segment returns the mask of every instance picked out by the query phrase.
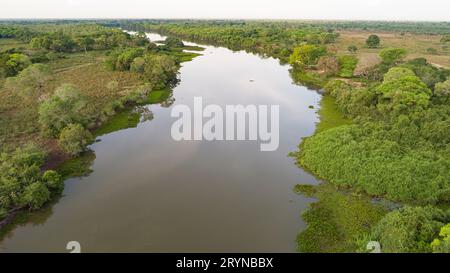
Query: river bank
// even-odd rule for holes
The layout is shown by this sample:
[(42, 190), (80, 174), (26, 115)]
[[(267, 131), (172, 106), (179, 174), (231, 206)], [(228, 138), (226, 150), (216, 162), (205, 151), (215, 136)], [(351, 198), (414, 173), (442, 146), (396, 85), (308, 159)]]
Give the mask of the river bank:
[[(170, 136), (170, 128), (173, 121), (170, 116), (170, 108), (157, 104), (146, 106), (153, 114), (153, 120), (141, 122), (135, 127), (106, 134), (90, 146), (96, 157), (88, 176), (68, 179), (62, 197), (43, 216), (44, 220), (37, 226), (25, 221), (10, 231), (1, 244), (2, 251), (11, 252), (27, 249), (31, 251), (65, 251), (60, 247), (68, 240), (79, 240), (86, 252), (136, 251), (141, 252), (174, 251), (260, 251), (295, 252), (295, 235), (305, 225), (297, 216), (299, 211), (306, 209), (310, 200), (297, 195), (291, 190), (298, 180), (317, 182), (313, 177), (295, 166), (292, 159), (286, 155), (295, 148), (299, 139), (313, 133), (318, 117), (311, 105), (317, 110), (321, 96), (317, 93), (291, 83), (288, 67), (279, 65), (278, 61), (271, 58), (265, 59), (243, 52), (233, 52), (224, 48), (207, 46), (202, 55), (182, 65), (180, 72), (180, 82), (173, 90), (174, 105), (181, 104), (192, 105), (194, 96), (203, 96), (204, 102), (221, 105), (232, 104), (280, 104), (280, 146), (277, 152), (260, 152), (257, 144), (239, 141), (233, 142), (198, 142), (190, 141), (174, 142)], [(53, 238), (44, 235), (51, 230)], [(124, 218), (117, 223), (117, 214)]]
[[(105, 134), (124, 129), (134, 127), (141, 121), (151, 119), (152, 115), (142, 106), (150, 104), (162, 103), (170, 99), (171, 88), (176, 82), (175, 78), (166, 82), (150, 83), (146, 80), (138, 77), (136, 71), (125, 72), (113, 71), (104, 67), (109, 60), (110, 51), (87, 51), (82, 55), (75, 53), (68, 53), (56, 60), (48, 62), (44, 65), (38, 64), (46, 69), (48, 80), (42, 83), (44, 91), (52, 93), (52, 88), (56, 86), (55, 82), (62, 82), (68, 86), (66, 81), (70, 82), (75, 77), (76, 83), (70, 85), (74, 92), (80, 92), (77, 88), (81, 87), (80, 97), (88, 102), (88, 107), (98, 107), (95, 109), (87, 109), (94, 118), (87, 128), (94, 138), (84, 145), (90, 145), (97, 138)], [(27, 129), (32, 133), (21, 133), (21, 139), (16, 139), (16, 144), (35, 135), (33, 143), (39, 151), (42, 162), (37, 164), (42, 172), (57, 170), (62, 180), (66, 180), (72, 177), (87, 175), (90, 171), (90, 167), (96, 155), (84, 147), (79, 148), (85, 151), (75, 154), (71, 154), (65, 150), (58, 139), (38, 130)], [(190, 61), (200, 55), (201, 47), (186, 47), (180, 46), (176, 48), (164, 46), (164, 55), (170, 55), (178, 70), (181, 63)], [(4, 229), (13, 222), (16, 215), (29, 209), (31, 214), (32, 209), (25, 205), (20, 205), (5, 211), (0, 207), (0, 229)], [(92, 86), (86, 85), (94, 75), (81, 72), (85, 67), (96, 68), (92, 72), (98, 76)], [(6, 152), (20, 151), (20, 149), (7, 141), (1, 143)], [(29, 115), (37, 123), (38, 104), (34, 103), (29, 108), (36, 111)], [(57, 193), (52, 191), (49, 202), (60, 197), (59, 189)], [(3, 162), (8, 154), (2, 152), (2, 164), (7, 164)], [(89, 93), (91, 88), (96, 88), (94, 97)], [(6, 93), (10, 91), (7, 86), (1, 91)], [(31, 111), (17, 107), (17, 111)], [(43, 94), (40, 99), (48, 97), (48, 94)], [(39, 79), (41, 71), (34, 76)], [(5, 124), (2, 119), (2, 126), (8, 126), (11, 124)], [(106, 86), (101, 84), (108, 80)], [(156, 73), (164, 73), (163, 69)], [(129, 86), (122, 86), (125, 84), (132, 84)], [(86, 111), (85, 107), (79, 111)], [(67, 73), (74, 74), (68, 77)], [(19, 122), (28, 122), (26, 119)], [(78, 112), (79, 116), (84, 112)], [(18, 94), (10, 94), (14, 96)]]

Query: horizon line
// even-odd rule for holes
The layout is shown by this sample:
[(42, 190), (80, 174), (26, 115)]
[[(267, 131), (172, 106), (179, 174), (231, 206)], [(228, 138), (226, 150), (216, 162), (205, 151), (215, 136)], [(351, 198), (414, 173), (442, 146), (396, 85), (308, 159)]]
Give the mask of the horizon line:
[(31, 18), (1, 18), (0, 16), (0, 21), (19, 21), (32, 20), (40, 21), (51, 20), (58, 20), (62, 21), (67, 20), (78, 20), (82, 21), (97, 20), (206, 20), (204, 21), (212, 20), (216, 20), (231, 21), (235, 20), (252, 21), (306, 21), (339, 22), (400, 22), (413, 22), (434, 23), (438, 22), (443, 23), (450, 23), (450, 20), (439, 20), (405, 19), (400, 20), (398, 19), (322, 19), (290, 18), (218, 18), (204, 18), (198, 17), (168, 18), (160, 17), (162, 18), (153, 17), (155, 18), (147, 17), (104, 17), (93, 18), (75, 17), (71, 17), (63, 18), (59, 17), (51, 18), (41, 18), (37, 17)]

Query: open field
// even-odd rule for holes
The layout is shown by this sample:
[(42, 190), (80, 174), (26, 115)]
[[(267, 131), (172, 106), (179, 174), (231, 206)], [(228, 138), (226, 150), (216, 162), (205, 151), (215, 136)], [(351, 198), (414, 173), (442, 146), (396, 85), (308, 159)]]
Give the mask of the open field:
[[(333, 50), (340, 54), (348, 54), (348, 47), (351, 45), (355, 45), (358, 49), (356, 53), (359, 60), (359, 62), (355, 72), (357, 74), (362, 68), (376, 65), (380, 60), (378, 56), (379, 52), (385, 48), (403, 48), (407, 50), (406, 60), (423, 57), (436, 66), (448, 68), (450, 67), (450, 50), (440, 43), (441, 35), (418, 34), (394, 32), (377, 32), (362, 30), (338, 30), (340, 35), (337, 40), (336, 43), (329, 46), (330, 50)], [(371, 49), (366, 47), (365, 42), (367, 38), (370, 34), (375, 34), (379, 36), (381, 41), (380, 46), (377, 48)], [(426, 51), (430, 48), (436, 49), (436, 54), (431, 54)]]
[[(104, 64), (104, 52), (100, 51), (92, 51), (87, 53), (77, 53), (65, 55), (65, 58), (55, 60), (48, 63), (48, 65), (54, 72), (52, 80), (45, 82), (43, 98), (48, 96), (59, 86), (64, 83), (72, 84), (76, 86), (82, 95), (88, 97), (91, 102), (99, 109), (103, 108), (109, 101), (116, 99), (127, 94), (135, 87), (142, 83), (138, 73), (126, 71), (112, 71), (107, 69)], [(3, 87), (0, 91), (2, 99), (0, 102), (0, 111), (1, 115), (0, 124), (0, 142), (3, 144), (18, 146), (31, 140), (36, 140), (41, 143), (48, 144), (41, 136), (39, 129), (39, 124), (36, 122), (38, 118), (38, 101), (25, 101), (15, 94)], [(113, 81), (117, 82), (117, 87), (113, 90), (108, 87), (108, 83)]]
[(14, 39), (7, 38), (4, 38), (0, 39), (0, 52), (14, 48), (22, 47), (23, 48), (27, 48), (28, 46), (28, 44), (18, 40)]

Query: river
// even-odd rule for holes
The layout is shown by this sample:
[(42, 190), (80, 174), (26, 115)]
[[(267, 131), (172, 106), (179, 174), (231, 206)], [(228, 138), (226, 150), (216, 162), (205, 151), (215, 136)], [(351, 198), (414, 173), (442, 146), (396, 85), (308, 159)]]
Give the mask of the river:
[[(118, 131), (99, 137), (99, 141), (89, 147), (97, 154), (92, 167), (93, 171), (89, 176), (67, 179), (62, 198), (49, 208), (33, 214), (28, 221), (18, 225), (8, 233), (0, 244), (0, 252), (67, 252), (66, 245), (68, 241), (78, 241), (81, 245), (82, 252), (296, 252), (296, 234), (305, 227), (300, 216), (312, 200), (295, 194), (292, 190), (296, 183), (319, 183), (314, 177), (296, 166), (287, 153), (295, 150), (302, 137), (313, 134), (318, 117), (317, 110), (322, 95), (305, 87), (293, 84), (287, 66), (279, 64), (278, 60), (240, 51), (236, 52), (220, 47), (206, 46), (203, 55), (183, 64), (180, 70), (180, 82), (173, 90), (174, 105), (166, 108), (156, 104), (147, 106), (154, 114), (153, 120), (140, 122), (137, 127)], [(280, 146), (274, 152), (260, 151), (259, 143), (254, 141), (174, 141), (171, 136), (171, 126), (176, 119), (170, 116), (171, 108), (178, 104), (192, 105), (195, 96), (201, 96), (204, 104), (280, 105)], [(152, 33), (150, 40), (162, 40), (161, 36)]]

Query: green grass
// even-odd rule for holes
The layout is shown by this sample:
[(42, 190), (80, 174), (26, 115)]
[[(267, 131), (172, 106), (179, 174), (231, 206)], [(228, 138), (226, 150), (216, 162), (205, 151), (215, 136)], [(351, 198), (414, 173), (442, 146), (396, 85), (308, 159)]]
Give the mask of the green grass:
[(8, 38), (0, 38), (0, 52), (10, 49), (15, 48), (28, 48), (28, 43), (25, 43), (19, 40)]
[(199, 56), (201, 56), (202, 55), (197, 53), (191, 52), (177, 51), (173, 51), (169, 54), (172, 56), (173, 56), (179, 60), (179, 62), (186, 62), (190, 61), (196, 57)]
[(129, 111), (124, 111), (116, 114), (110, 118), (110, 119), (99, 128), (92, 133), (96, 137), (110, 133), (116, 131), (129, 128), (133, 128), (136, 127), (139, 122), (140, 116), (140, 114), (132, 111), (133, 110), (127, 110)]
[(75, 158), (70, 159), (65, 161), (59, 166), (57, 170), (63, 177), (65, 179), (72, 177), (85, 176), (92, 172), (91, 167), (92, 163), (95, 159), (95, 153), (91, 151), (88, 151)]
[(322, 97), (320, 110), (318, 112), (320, 116), (320, 121), (316, 127), (316, 133), (342, 125), (350, 124), (352, 120), (345, 118), (341, 111), (339, 111), (336, 103), (334, 98), (328, 95), (325, 95)]
[(328, 183), (324, 183), (318, 186), (302, 185), (298, 185), (294, 188), (297, 193), (304, 194), (309, 197), (316, 197), (318, 201), (310, 205), (310, 209), (303, 213), (302, 217), (309, 226), (297, 235), (297, 249), (301, 252), (355, 252), (359, 249), (358, 241), (369, 233), (372, 226), (376, 224), (388, 211), (380, 205), (372, 204), (370, 199), (364, 196), (353, 195), (349, 193), (339, 191), (332, 185)]
[(148, 103), (153, 104), (157, 104), (162, 102), (169, 98), (171, 91), (168, 89), (162, 89), (160, 90), (155, 90), (150, 92), (148, 96)]

